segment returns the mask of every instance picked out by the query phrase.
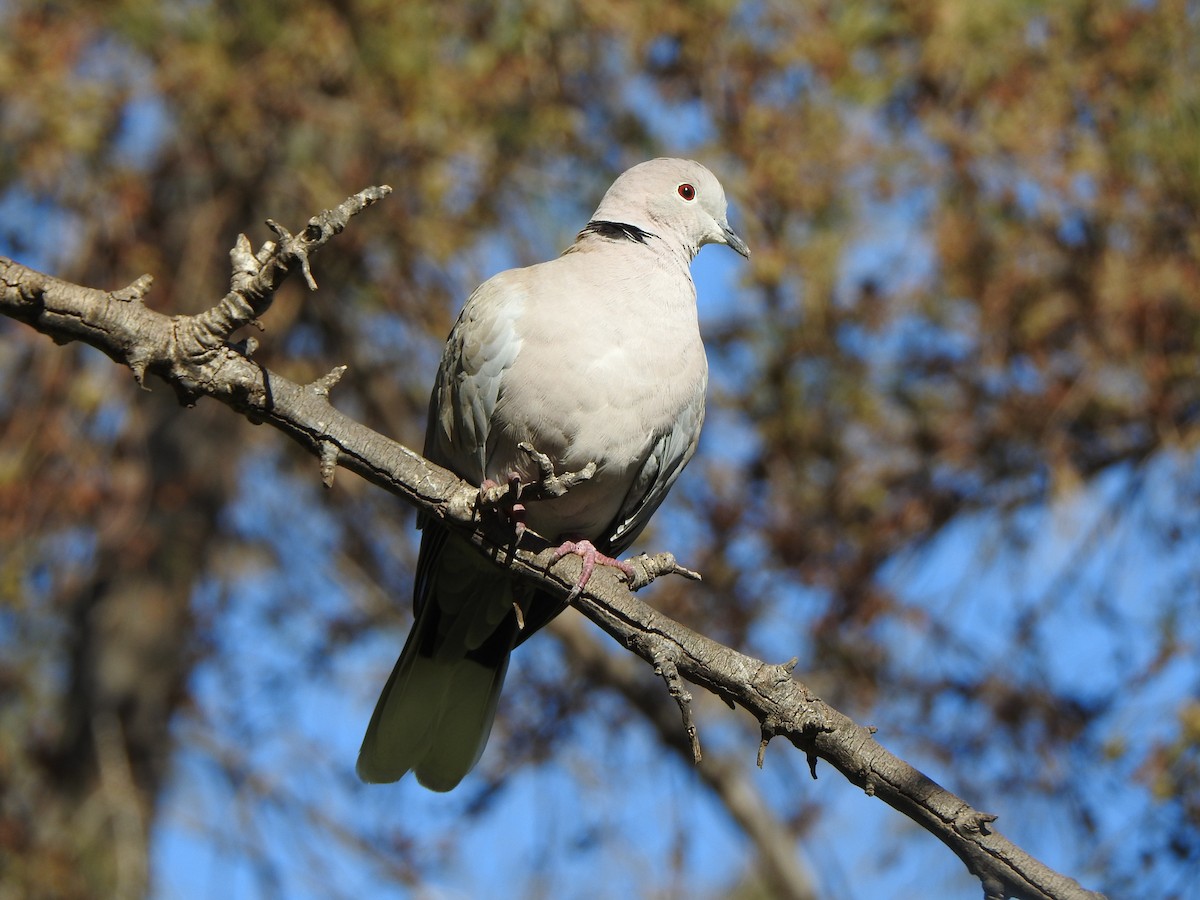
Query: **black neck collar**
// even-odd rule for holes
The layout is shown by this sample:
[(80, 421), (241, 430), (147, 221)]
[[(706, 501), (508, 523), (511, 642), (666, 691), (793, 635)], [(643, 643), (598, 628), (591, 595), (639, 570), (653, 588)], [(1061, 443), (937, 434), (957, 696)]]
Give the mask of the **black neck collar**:
[(648, 238), (653, 238), (657, 236), (636, 226), (629, 224), (603, 220), (591, 220), (578, 235), (580, 239), (588, 235), (595, 235), (612, 240), (626, 240), (645, 244)]

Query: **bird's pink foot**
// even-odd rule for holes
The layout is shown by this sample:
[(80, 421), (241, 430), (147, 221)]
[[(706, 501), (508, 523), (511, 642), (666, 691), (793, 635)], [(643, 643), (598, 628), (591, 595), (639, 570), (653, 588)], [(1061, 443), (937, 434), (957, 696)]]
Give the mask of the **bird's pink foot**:
[(578, 555), (582, 561), (580, 576), (568, 597), (568, 602), (578, 596), (586, 586), (597, 564), (612, 566), (618, 568), (631, 581), (634, 577), (634, 569), (629, 563), (603, 554), (589, 541), (585, 539), (577, 541), (566, 541), (557, 548), (550, 562), (551, 566), (569, 554)]

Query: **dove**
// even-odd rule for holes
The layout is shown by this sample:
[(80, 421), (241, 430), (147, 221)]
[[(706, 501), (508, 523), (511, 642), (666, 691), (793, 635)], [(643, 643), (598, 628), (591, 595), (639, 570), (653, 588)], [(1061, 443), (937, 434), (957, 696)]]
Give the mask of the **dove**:
[[(618, 177), (572, 245), (551, 261), (498, 273), (472, 292), (447, 340), (430, 401), (424, 456), (474, 484), (536, 483), (543, 474), (525, 443), (549, 460), (557, 473), (577, 472), (594, 463), (594, 474), (559, 497), (529, 501), (511, 512), (526, 528), (584, 560), (577, 590), (584, 586), (596, 563), (629, 567), (616, 559), (640, 534), (696, 450), (702, 424), (708, 367), (700, 335), (691, 263), (703, 244), (724, 244), (747, 258), (750, 250), (728, 224), (726, 195), (714, 174), (696, 161), (663, 158), (637, 164)], [(414, 584), (414, 624), (369, 722), (355, 769), (363, 782), (394, 782), (412, 770), (421, 786), (449, 792), (475, 767), (487, 743), (512, 650), (565, 608), (565, 602), (512, 577), (434, 520), (425, 518)]]

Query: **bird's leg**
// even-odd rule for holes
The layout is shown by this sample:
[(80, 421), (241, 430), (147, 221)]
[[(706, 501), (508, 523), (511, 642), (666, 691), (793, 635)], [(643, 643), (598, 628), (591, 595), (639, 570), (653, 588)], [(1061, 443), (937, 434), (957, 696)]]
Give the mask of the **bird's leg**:
[[(596, 473), (596, 463), (590, 462), (577, 472), (556, 473), (551, 458), (535, 449), (534, 445), (523, 440), (516, 448), (526, 454), (538, 469), (538, 478), (533, 481), (521, 481), (521, 473), (510, 471), (503, 483), (486, 478), (479, 488), (479, 508), (496, 508), (516, 529), (516, 546), (526, 531), (526, 507), (522, 501), (525, 496), (536, 501), (561, 497), (572, 488), (591, 478)], [(601, 554), (587, 541), (582, 541), (580, 555), (585, 561), (592, 559), (607, 565), (616, 565), (624, 572), (626, 564)], [(588, 566), (587, 573), (578, 587), (581, 591), (595, 568), (594, 562)], [(559, 559), (576, 550), (565, 550), (555, 561)], [(591, 556), (585, 556), (584, 546), (590, 547)], [(632, 569), (625, 573), (632, 576)]]
[(526, 506), (521, 502), (522, 484), (519, 474), (510, 471), (508, 478), (512, 500), (511, 504), (508, 509), (508, 516), (515, 529), (514, 547), (519, 544), (527, 528), (526, 517)]
[(550, 561), (551, 566), (564, 557), (571, 554), (579, 556), (582, 561), (581, 571), (578, 579), (567, 598), (569, 602), (577, 597), (586, 586), (597, 564), (617, 567), (631, 583), (635, 577), (635, 571), (629, 563), (601, 553), (588, 539), (567, 540), (556, 549)]
[(502, 485), (491, 479), (485, 479), (480, 488), (479, 503), (480, 507), (493, 507), (500, 511), (514, 527), (516, 532), (514, 545), (519, 543), (526, 530), (526, 507), (521, 501), (523, 486), (519, 473), (509, 471), (505, 484)]

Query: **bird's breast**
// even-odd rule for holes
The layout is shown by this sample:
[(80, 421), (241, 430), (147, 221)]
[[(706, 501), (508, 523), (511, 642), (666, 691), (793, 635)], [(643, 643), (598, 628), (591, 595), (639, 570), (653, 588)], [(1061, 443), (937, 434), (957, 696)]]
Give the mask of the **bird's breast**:
[(562, 333), (555, 362), (536, 353), (521, 353), (506, 377), (493, 418), (489, 476), (498, 480), (517, 470), (525, 480), (536, 480), (536, 466), (515, 448), (524, 440), (551, 458), (558, 472), (579, 471), (591, 462), (598, 466), (594, 478), (553, 501), (529, 506), (529, 526), (545, 537), (578, 536), (597, 538), (611, 525), (655, 442), (703, 399), (707, 369), (702, 345), (693, 325), (690, 334), (661, 329), (654, 335), (631, 328), (620, 333), (598, 334), (584, 330)]

